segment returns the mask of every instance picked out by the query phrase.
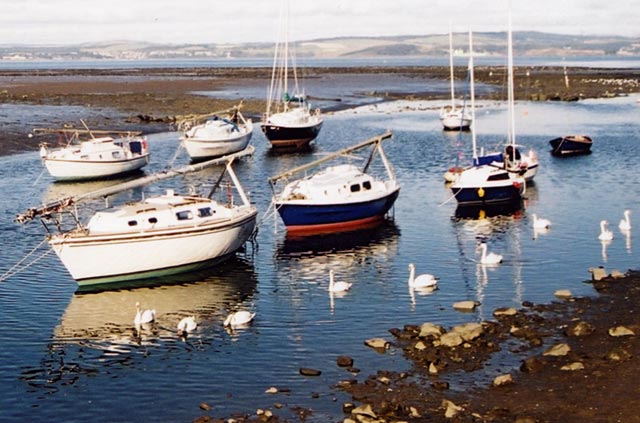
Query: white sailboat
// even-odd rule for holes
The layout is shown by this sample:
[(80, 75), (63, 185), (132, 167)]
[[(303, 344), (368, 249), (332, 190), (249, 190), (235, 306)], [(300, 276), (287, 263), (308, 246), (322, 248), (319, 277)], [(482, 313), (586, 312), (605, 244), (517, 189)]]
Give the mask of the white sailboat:
[[(45, 167), (52, 177), (60, 181), (75, 181), (97, 179), (122, 175), (138, 170), (147, 165), (149, 161), (149, 154), (146, 138), (140, 137), (138, 133), (127, 131), (92, 130), (86, 129), (36, 129), (32, 132), (38, 135), (58, 133), (63, 145), (59, 147), (53, 147), (46, 143), (40, 144), (40, 156)], [(81, 140), (80, 136), (89, 134), (90, 139)]]
[(442, 108), (440, 112), (440, 119), (445, 130), (468, 130), (470, 126), (472, 118), (471, 116), (465, 107), (457, 107), (455, 99), (453, 53), (453, 35), (450, 25), (449, 34), (449, 54), (451, 103), (451, 104)]
[[(92, 193), (86, 194), (84, 198), (94, 198), (119, 192), (157, 180), (179, 175), (215, 164), (225, 164), (225, 170), (208, 196), (188, 195), (176, 195), (172, 189), (163, 194), (94, 213), (87, 224), (82, 224), (75, 215), (77, 226), (70, 230), (61, 229), (60, 214), (81, 199), (68, 198), (40, 207), (31, 209), (16, 218), (17, 222), (25, 222), (39, 216), (43, 221), (52, 219), (60, 231), (48, 234), (47, 241), (77, 283), (82, 286), (142, 279), (179, 273), (213, 265), (231, 256), (250, 238), (255, 229), (257, 212), (242, 188), (231, 166), (233, 159), (253, 152), (252, 146), (247, 150), (179, 170), (150, 176)], [(229, 178), (225, 199), (217, 201), (211, 198), (226, 172)], [(234, 202), (233, 187), (240, 199), (239, 205)]]
[[(299, 149), (307, 147), (318, 135), (323, 123), (321, 113), (319, 109), (312, 111), (304, 93), (299, 89), (295, 61), (289, 48), (288, 37), (288, 2), (285, 1), (281, 13), (280, 36), (275, 48), (271, 80), (268, 94), (266, 111), (262, 118), (261, 129), (274, 148)], [(290, 72), (293, 74), (294, 87), (289, 87)], [(291, 60), (291, 69), (288, 61)], [(290, 88), (294, 89), (290, 93)]]

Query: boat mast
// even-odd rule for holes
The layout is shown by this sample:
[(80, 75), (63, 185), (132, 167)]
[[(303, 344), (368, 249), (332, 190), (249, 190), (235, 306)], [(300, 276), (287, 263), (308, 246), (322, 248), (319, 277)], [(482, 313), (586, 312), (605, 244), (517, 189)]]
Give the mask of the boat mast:
[(453, 111), (455, 108), (455, 101), (454, 96), (455, 98), (454, 87), (454, 77), (453, 56), (452, 25), (450, 21), (449, 26), (449, 53), (450, 75), (450, 80), (451, 102), (451, 107)]
[(470, 129), (472, 138), (473, 154), (473, 163), (477, 164), (478, 159), (477, 152), (476, 140), (475, 123), (475, 99), (474, 76), (474, 72), (473, 51), (472, 47), (473, 41), (472, 36), (472, 32), (470, 29), (469, 34), (469, 67), (470, 89), (471, 116)]
[[(289, 2), (285, 0), (285, 7), (284, 38), (284, 75), (283, 82), (284, 86), (283, 95), (285, 96), (289, 96), (288, 89), (288, 70), (289, 50), (288, 46), (289, 30)], [(287, 105), (288, 101), (284, 101), (284, 112), (288, 109)]]
[[(508, 143), (515, 147), (515, 108), (514, 87), (513, 62), (513, 48), (512, 33), (511, 10), (511, 3), (509, 3), (508, 20), (508, 64), (507, 62), (508, 70), (508, 99), (509, 115), (508, 138)], [(514, 155), (515, 153), (515, 148), (514, 149)]]

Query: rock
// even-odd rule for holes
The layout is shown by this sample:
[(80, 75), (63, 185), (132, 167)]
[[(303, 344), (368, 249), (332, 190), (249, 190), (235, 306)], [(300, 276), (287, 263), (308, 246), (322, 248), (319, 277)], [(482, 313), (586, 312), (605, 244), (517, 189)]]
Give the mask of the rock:
[(598, 267), (596, 268), (589, 268), (589, 272), (592, 273), (592, 280), (596, 281), (600, 281), (601, 280), (607, 276), (606, 271), (603, 267)]
[(365, 341), (365, 345), (380, 351), (383, 351), (389, 348), (389, 342), (381, 338), (373, 338)]
[(613, 270), (610, 275), (612, 278), (617, 279), (623, 278), (627, 276), (626, 275), (618, 270)]
[(371, 405), (369, 404), (364, 404), (357, 407), (352, 410), (351, 414), (357, 416), (362, 415), (375, 419), (377, 418), (377, 416), (374, 412)]
[(566, 343), (562, 343), (560, 344), (555, 345), (547, 350), (542, 354), (545, 356), (566, 356), (571, 350), (570, 346)]
[(422, 341), (418, 341), (414, 346), (414, 350), (415, 349), (419, 351), (422, 351), (426, 349), (428, 347)]
[(421, 415), (415, 407), (411, 406), (410, 408), (409, 406), (409, 412), (411, 417), (415, 419), (415, 418), (419, 418), (422, 417)]
[(493, 381), (493, 386), (503, 386), (508, 385), (513, 383), (513, 379), (511, 374), (507, 374), (503, 375), (500, 375), (496, 377)]
[(545, 363), (537, 357), (531, 357), (524, 360), (520, 368), (521, 372), (531, 373), (535, 373), (541, 371), (545, 367)]
[(203, 402), (199, 404), (199, 408), (205, 411), (209, 411), (213, 408), (207, 403)]
[(630, 336), (634, 336), (635, 334), (632, 330), (623, 326), (616, 326), (618, 327), (610, 328), (608, 332), (610, 336), (615, 337)]
[(582, 370), (585, 368), (582, 362), (574, 362), (569, 364), (568, 364), (561, 367), (561, 370), (566, 371), (573, 371)]
[(511, 307), (509, 308), (499, 308), (495, 310), (494, 310), (493, 314), (496, 318), (508, 316), (513, 316), (517, 314), (517, 310), (515, 308)]
[(465, 341), (471, 341), (479, 337), (483, 334), (483, 326), (479, 323), (467, 323), (455, 327), (449, 332), (459, 334), (461, 338)]
[(211, 417), (209, 416), (201, 416), (197, 418), (192, 422), (195, 423), (207, 423), (211, 421)]
[(442, 345), (448, 347), (455, 347), (461, 345), (464, 341), (460, 335), (461, 334), (455, 333), (447, 333), (443, 335), (442, 335), (440, 339), (440, 345)]
[(583, 336), (587, 336), (591, 334), (595, 331), (595, 327), (591, 324), (587, 322), (580, 321), (569, 328), (566, 332), (568, 336), (579, 337)]
[(436, 375), (438, 374), (438, 370), (434, 363), (432, 361), (429, 365), (428, 371), (430, 375)]
[(355, 408), (355, 404), (348, 402), (347, 403), (343, 403), (342, 407), (343, 413), (348, 414), (350, 414)]
[(445, 381), (433, 381), (431, 385), (434, 389), (441, 390), (445, 390), (449, 389), (449, 383)]
[(445, 409), (445, 417), (448, 418), (452, 418), (456, 416), (459, 412), (463, 410), (463, 408), (461, 407), (456, 405), (456, 404), (449, 400), (444, 399), (441, 404), (441, 407)]
[(615, 361), (624, 361), (628, 360), (632, 358), (631, 354), (625, 350), (621, 348), (617, 348), (612, 350), (608, 353), (606, 357), (608, 360)]
[(473, 301), (469, 300), (467, 301), (463, 301), (457, 302), (453, 304), (453, 308), (458, 311), (467, 312), (473, 311), (480, 303), (476, 301)]
[(557, 298), (564, 299), (569, 299), (573, 296), (572, 295), (571, 291), (566, 289), (561, 289), (563, 290), (556, 290), (554, 293), (554, 294)]
[(275, 387), (269, 387), (265, 392), (265, 393), (270, 394), (274, 394), (278, 393), (278, 389)]
[(439, 338), (445, 331), (442, 326), (430, 323), (423, 323), (420, 328), (419, 337), (422, 338), (432, 337)]
[(337, 361), (337, 365), (340, 367), (352, 367), (354, 362), (353, 358), (352, 358), (348, 356), (338, 356)]
[(304, 376), (317, 376), (321, 375), (321, 371), (316, 369), (308, 368), (304, 368), (304, 367), (299, 369), (299, 373)]

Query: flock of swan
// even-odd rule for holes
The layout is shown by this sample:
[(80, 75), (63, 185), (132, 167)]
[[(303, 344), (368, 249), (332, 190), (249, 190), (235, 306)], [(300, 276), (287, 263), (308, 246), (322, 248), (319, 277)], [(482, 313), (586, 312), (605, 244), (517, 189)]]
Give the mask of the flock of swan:
[[(226, 328), (233, 329), (249, 325), (257, 313), (244, 310), (241, 310), (230, 314), (224, 319), (223, 326)], [(139, 331), (144, 325), (148, 325), (154, 323), (156, 319), (156, 309), (140, 309), (140, 302), (136, 302), (136, 314), (134, 318), (134, 326)], [(178, 336), (185, 337), (196, 330), (198, 326), (195, 316), (191, 315), (183, 318), (177, 323), (177, 332)]]
[[(420, 274), (416, 276), (415, 265), (411, 262), (408, 266), (409, 274), (408, 283), (410, 290), (427, 290), (432, 291), (437, 289), (439, 278), (431, 274)], [(228, 315), (223, 323), (224, 327), (233, 329), (250, 324), (257, 313), (241, 310)], [(138, 301), (137, 303), (134, 324), (137, 329), (142, 325), (153, 323), (156, 317), (155, 309), (142, 310)], [(484, 241), (481, 245), (482, 254), (478, 263), (488, 266), (497, 265), (503, 262), (503, 255), (487, 251), (487, 245)], [(188, 316), (180, 320), (177, 326), (177, 332), (179, 336), (185, 336), (198, 328), (195, 316)], [(348, 282), (340, 281), (335, 281), (333, 268), (329, 272), (329, 285), (328, 290), (331, 294), (348, 292), (353, 284)], [(533, 230), (544, 230), (550, 228), (551, 223), (548, 219), (540, 218), (533, 213)], [(602, 241), (608, 241), (613, 239), (613, 232), (607, 228), (608, 222), (603, 219), (600, 223), (601, 232), (598, 238)], [(619, 224), (620, 231), (627, 234), (631, 231), (630, 210), (624, 210), (624, 217)]]

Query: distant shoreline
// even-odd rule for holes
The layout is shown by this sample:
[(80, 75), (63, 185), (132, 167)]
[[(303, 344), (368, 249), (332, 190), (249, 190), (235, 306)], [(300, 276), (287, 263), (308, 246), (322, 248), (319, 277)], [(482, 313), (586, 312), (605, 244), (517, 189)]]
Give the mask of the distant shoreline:
[[(231, 107), (242, 101), (244, 114), (258, 121), (267, 106), (264, 98), (271, 74), (271, 67), (203, 67), (183, 68), (46, 69), (36, 70), (0, 69), (0, 105), (78, 106), (88, 108), (86, 120), (90, 127), (97, 129), (141, 130), (149, 133), (171, 130), (176, 116), (206, 113)], [(332, 107), (325, 107), (324, 111), (351, 108), (371, 101), (414, 100), (435, 100), (449, 98), (449, 66), (365, 66), (361, 67), (306, 67), (298, 70), (305, 82), (315, 89), (308, 94), (321, 99), (326, 86), (342, 86), (339, 94), (361, 99), (361, 104), (347, 103), (336, 97)], [(616, 69), (572, 67), (566, 69), (569, 83), (567, 87), (563, 67), (546, 66), (530, 67), (515, 66), (515, 99), (537, 101), (575, 101), (587, 98), (606, 98), (640, 92), (640, 71), (626, 68)], [(25, 137), (33, 126), (52, 126), (57, 119), (60, 124), (79, 124), (69, 121), (69, 116), (52, 117), (46, 122), (16, 122), (2, 130), (1, 155), (37, 149), (37, 141)], [(491, 88), (484, 93), (476, 93), (478, 98), (501, 100), (505, 98), (506, 70), (504, 66), (476, 66), (475, 81)], [(223, 92), (231, 87), (254, 86), (255, 95), (245, 97), (201, 95), (202, 92)], [(461, 96), (467, 75), (466, 66), (457, 66), (455, 70), (456, 85)]]

